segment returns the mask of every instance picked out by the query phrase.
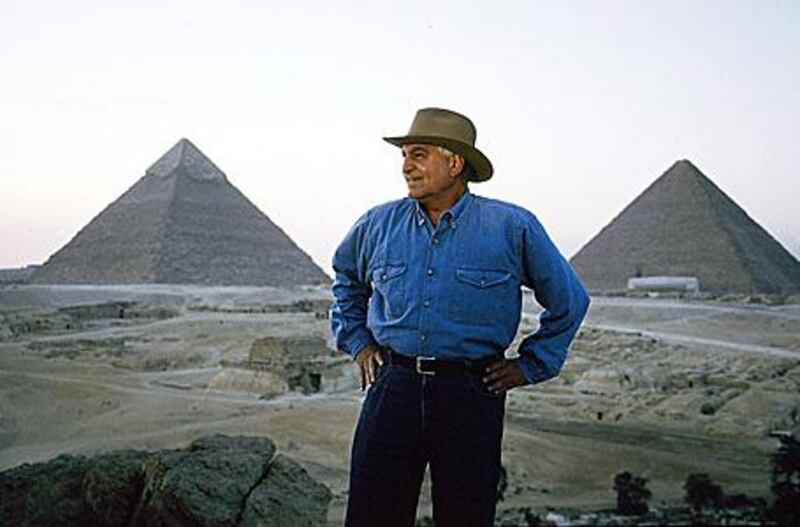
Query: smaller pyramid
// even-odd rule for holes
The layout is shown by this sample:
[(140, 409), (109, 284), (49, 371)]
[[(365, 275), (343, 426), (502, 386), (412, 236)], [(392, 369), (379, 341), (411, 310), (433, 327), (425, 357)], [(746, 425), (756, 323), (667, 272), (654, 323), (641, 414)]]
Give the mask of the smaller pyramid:
[(189, 140), (183, 138), (149, 167), (143, 177), (81, 230), (73, 239), (51, 257), (32, 277), (34, 283), (80, 283), (103, 284), (157, 283), (186, 284), (284, 286), (329, 283), (329, 278), (289, 237), (229, 182), (225, 174)]
[(800, 291), (800, 263), (765, 230), (687, 159), (677, 162), (632, 202), (570, 260), (589, 289), (596, 291), (625, 290), (629, 278), (648, 276), (690, 276), (698, 278), (701, 291), (751, 293), (795, 293)]

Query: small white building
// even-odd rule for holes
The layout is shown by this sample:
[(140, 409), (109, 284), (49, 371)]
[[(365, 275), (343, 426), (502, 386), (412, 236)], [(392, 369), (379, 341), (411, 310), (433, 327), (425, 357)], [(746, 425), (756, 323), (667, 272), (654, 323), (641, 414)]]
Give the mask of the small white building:
[(695, 292), (699, 292), (699, 281), (697, 277), (679, 276), (649, 276), (647, 277), (637, 277), (628, 279), (627, 286), (629, 290), (666, 291)]

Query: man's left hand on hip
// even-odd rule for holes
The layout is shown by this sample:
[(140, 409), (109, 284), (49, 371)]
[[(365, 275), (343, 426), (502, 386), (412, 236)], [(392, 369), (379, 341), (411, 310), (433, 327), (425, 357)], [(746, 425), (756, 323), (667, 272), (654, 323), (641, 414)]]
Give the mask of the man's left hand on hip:
[(483, 378), (483, 381), (491, 392), (498, 394), (504, 393), (511, 389), (524, 385), (528, 383), (518, 364), (518, 359), (502, 359), (486, 367), (486, 374)]

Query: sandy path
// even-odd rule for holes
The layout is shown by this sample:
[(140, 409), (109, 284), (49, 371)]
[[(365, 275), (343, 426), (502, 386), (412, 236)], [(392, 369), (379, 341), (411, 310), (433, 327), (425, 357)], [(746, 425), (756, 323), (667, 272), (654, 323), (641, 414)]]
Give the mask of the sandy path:
[(669, 309), (676, 309), (684, 312), (699, 311), (705, 311), (719, 313), (749, 313), (760, 312), (766, 314), (794, 319), (800, 319), (800, 305), (769, 306), (758, 304), (738, 304), (726, 305), (717, 303), (703, 302), (679, 301), (643, 298), (639, 299), (622, 297), (618, 298), (608, 297), (592, 297), (592, 307), (626, 307), (662, 310)]
[(784, 348), (757, 345), (727, 340), (697, 337), (673, 332), (653, 331), (634, 326), (587, 323), (584, 327), (639, 335), (660, 340), (671, 343), (686, 344), (710, 347), (741, 352), (765, 355), (800, 360), (800, 352)]
[[(732, 335), (722, 338), (718, 336), (714, 338), (694, 335), (672, 329), (654, 329), (658, 324), (681, 322), (700, 322), (704, 319), (710, 320), (721, 314), (750, 315), (756, 314), (764, 317), (786, 319), (793, 322), (800, 321), (800, 305), (779, 306), (749, 305), (744, 304), (724, 305), (702, 302), (682, 302), (670, 300), (594, 297), (587, 320), (583, 327), (633, 334), (677, 344), (686, 344), (700, 347), (704, 349), (711, 348), (792, 359), (800, 359), (800, 351), (782, 346), (768, 346), (735, 340)], [(594, 320), (606, 318), (604, 308), (620, 309), (619, 314), (624, 313), (623, 309), (631, 310), (631, 320), (607, 322)], [(649, 320), (646, 315), (648, 310), (656, 313), (668, 311), (674, 312), (673, 316), (662, 319)], [(536, 308), (524, 311), (526, 316), (537, 317), (541, 311)], [(754, 328), (756, 333), (760, 328)]]
[[(25, 371), (0, 370), (0, 376), (23, 376), (43, 381), (72, 384), (84, 387), (90, 386), (104, 389), (112, 393), (160, 398), (170, 398), (194, 401), (213, 400), (217, 402), (235, 405), (272, 406), (285, 406), (291, 404), (315, 404), (322, 401), (337, 400), (352, 400), (358, 396), (349, 392), (306, 395), (291, 393), (273, 398), (261, 399), (252, 394), (245, 396), (230, 392), (212, 391), (186, 390), (178, 386), (171, 386), (158, 381), (160, 377), (173, 377), (182, 373), (205, 373), (222, 370), (222, 367), (206, 368), (165, 372), (143, 374), (142, 377), (152, 377), (138, 386), (121, 384), (120, 382), (100, 381), (81, 376)], [(127, 376), (124, 381), (135, 381), (137, 376)]]

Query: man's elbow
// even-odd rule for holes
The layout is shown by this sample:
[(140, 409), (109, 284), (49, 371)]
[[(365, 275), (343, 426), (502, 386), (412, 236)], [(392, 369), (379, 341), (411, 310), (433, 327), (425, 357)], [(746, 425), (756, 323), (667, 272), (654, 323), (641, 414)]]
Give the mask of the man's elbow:
[(574, 289), (573, 300), (573, 304), (575, 307), (575, 317), (579, 323), (582, 321), (586, 314), (591, 303), (591, 299), (586, 290), (579, 281)]

